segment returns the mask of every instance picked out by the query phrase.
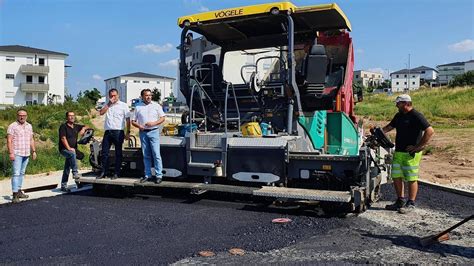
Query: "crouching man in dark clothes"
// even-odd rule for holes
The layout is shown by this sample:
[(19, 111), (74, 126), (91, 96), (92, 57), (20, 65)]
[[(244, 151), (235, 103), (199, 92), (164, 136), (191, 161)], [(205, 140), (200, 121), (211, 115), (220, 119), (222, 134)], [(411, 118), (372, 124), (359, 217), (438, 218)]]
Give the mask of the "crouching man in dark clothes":
[(68, 179), (71, 169), (72, 171), (73, 177), (76, 181), (79, 177), (77, 163), (77, 155), (81, 153), (77, 149), (77, 140), (78, 134), (82, 136), (89, 127), (75, 123), (75, 113), (69, 110), (66, 114), (66, 122), (60, 126), (59, 131), (59, 145), (58, 145), (60, 154), (65, 157), (65, 161), (63, 173), (61, 183), (61, 191), (66, 192), (72, 191), (67, 187)]

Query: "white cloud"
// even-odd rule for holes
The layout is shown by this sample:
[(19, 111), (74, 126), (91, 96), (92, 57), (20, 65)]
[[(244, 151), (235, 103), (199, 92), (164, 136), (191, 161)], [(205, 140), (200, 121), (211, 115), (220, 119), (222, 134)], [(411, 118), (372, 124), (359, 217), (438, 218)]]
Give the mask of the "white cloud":
[(474, 50), (474, 40), (468, 39), (467, 39), (460, 42), (449, 45), (448, 47), (451, 51), (458, 52), (466, 52)]
[(355, 49), (355, 53), (358, 54), (363, 54), (364, 52), (364, 50), (359, 48), (360, 49)]
[(178, 65), (178, 59), (173, 59), (166, 62), (162, 63), (159, 64), (161, 68), (162, 67), (177, 67)]
[(170, 51), (173, 47), (174, 46), (170, 43), (166, 43), (166, 44), (159, 46), (161, 45), (151, 44), (146, 44), (136, 45), (134, 48), (143, 52), (146, 53), (150, 52), (155, 53), (161, 53)]
[(95, 80), (103, 80), (103, 77), (97, 74), (95, 74), (91, 77)]
[(201, 0), (183, 0), (183, 3), (186, 8), (189, 8), (196, 9), (200, 12), (205, 12), (209, 11), (209, 8), (203, 5)]

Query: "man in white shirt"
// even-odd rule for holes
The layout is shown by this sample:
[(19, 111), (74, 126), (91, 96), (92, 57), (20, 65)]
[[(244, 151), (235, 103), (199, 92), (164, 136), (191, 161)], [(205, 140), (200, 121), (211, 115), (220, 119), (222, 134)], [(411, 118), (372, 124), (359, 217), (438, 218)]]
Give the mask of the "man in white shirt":
[[(109, 167), (109, 152), (112, 143), (115, 148), (115, 171), (111, 179), (115, 179), (120, 177), (121, 166), (122, 162), (122, 146), (125, 139), (129, 140), (130, 130), (130, 112), (127, 104), (119, 100), (119, 96), (118, 92), (114, 87), (108, 91), (109, 101), (100, 111), (100, 115), (106, 114), (104, 126), (105, 131), (102, 143), (102, 170), (100, 174), (97, 178), (105, 178)], [(124, 132), (126, 122), (126, 134)]]
[[(145, 89), (141, 91), (142, 101), (136, 106), (132, 123), (135, 127), (139, 128), (139, 133), (144, 163), (144, 172), (145, 176), (139, 182), (146, 182), (148, 181), (158, 183), (162, 182), (162, 171), (163, 169), (160, 151), (160, 134), (159, 125), (165, 121), (165, 113), (164, 113), (161, 105), (152, 101), (152, 93), (150, 89)], [(152, 162), (155, 169), (156, 178), (152, 176), (151, 170)]]

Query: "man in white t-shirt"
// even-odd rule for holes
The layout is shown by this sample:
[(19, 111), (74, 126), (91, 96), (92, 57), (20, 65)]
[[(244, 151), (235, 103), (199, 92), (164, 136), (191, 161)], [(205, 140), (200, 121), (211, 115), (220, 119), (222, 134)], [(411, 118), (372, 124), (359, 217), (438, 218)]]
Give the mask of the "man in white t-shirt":
[[(100, 174), (97, 178), (105, 178), (109, 167), (109, 152), (112, 143), (115, 148), (115, 171), (111, 179), (115, 179), (120, 177), (122, 160), (122, 146), (125, 139), (129, 140), (130, 130), (130, 112), (127, 104), (119, 100), (119, 95), (117, 89), (113, 88), (108, 91), (109, 101), (100, 111), (100, 115), (106, 114), (104, 126), (105, 131), (102, 143), (102, 170)], [(126, 134), (124, 131), (126, 123)]]
[[(161, 105), (152, 101), (152, 93), (150, 89), (145, 89), (141, 91), (142, 102), (137, 105), (132, 120), (132, 124), (139, 129), (139, 133), (144, 163), (144, 172), (145, 176), (139, 182), (145, 182), (150, 181), (159, 184), (162, 180), (162, 171), (163, 169), (160, 151), (160, 134), (159, 125), (165, 121), (165, 114)], [(152, 162), (155, 169), (156, 177), (153, 177), (151, 170)]]

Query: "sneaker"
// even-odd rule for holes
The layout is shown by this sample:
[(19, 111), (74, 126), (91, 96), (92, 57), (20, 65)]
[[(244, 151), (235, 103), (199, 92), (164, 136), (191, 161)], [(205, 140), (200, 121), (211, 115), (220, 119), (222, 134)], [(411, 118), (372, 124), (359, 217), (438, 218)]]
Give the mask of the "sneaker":
[(17, 193), (19, 198), (22, 199), (26, 199), (30, 197), (22, 191), (20, 190), (19, 189), (18, 193)]
[(72, 190), (66, 187), (61, 187), (61, 189), (59, 189), (63, 192), (68, 193), (72, 192), (70, 191)]
[(415, 203), (412, 201), (408, 201), (404, 206), (398, 209), (398, 213), (402, 214), (406, 214), (414, 211), (415, 209)]
[(19, 203), (20, 201), (20, 200), (19, 196), (17, 192), (13, 192), (12, 201), (12, 203)]
[(392, 204), (386, 205), (385, 208), (386, 210), (390, 210), (395, 211), (403, 207), (405, 204), (404, 200), (399, 198), (400, 199), (398, 199)]
[(145, 176), (145, 177), (140, 178), (139, 182), (142, 183), (144, 183), (150, 181), (150, 178), (149, 178)]
[(155, 184), (160, 184), (162, 182), (162, 178), (160, 177), (155, 177), (153, 180)]
[(114, 174), (114, 175), (109, 179), (114, 180), (116, 179), (120, 177), (116, 174)]

